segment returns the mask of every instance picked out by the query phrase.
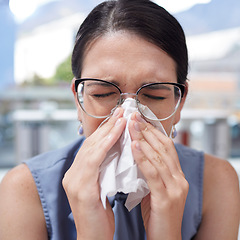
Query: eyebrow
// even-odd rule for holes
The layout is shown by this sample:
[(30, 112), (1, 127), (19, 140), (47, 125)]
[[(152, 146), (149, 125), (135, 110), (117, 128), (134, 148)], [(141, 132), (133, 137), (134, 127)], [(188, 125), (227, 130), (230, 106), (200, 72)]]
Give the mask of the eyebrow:
[(171, 88), (167, 86), (166, 85), (166, 84), (157, 83), (155, 84), (146, 86), (146, 87), (154, 90), (163, 89), (170, 91), (171, 91)]
[[(111, 84), (112, 83), (117, 86), (120, 87), (120, 86), (119, 82), (112, 80), (114, 81), (109, 81), (103, 80), (107, 82), (105, 82), (92, 80), (93, 81), (87, 81), (87, 86), (101, 86), (110, 88), (114, 86), (112, 85)], [(142, 83), (142, 84), (140, 88), (145, 86), (145, 84), (147, 88), (154, 90), (165, 89), (163, 90), (171, 91), (171, 88), (167, 86), (165, 85), (167, 84), (163, 84), (154, 82), (146, 82)], [(109, 82), (110, 84), (108, 84)]]
[[(87, 82), (87, 86), (91, 86), (98, 85), (106, 87), (113, 87), (113, 85), (103, 82), (99, 81), (96, 81), (92, 80), (95, 82), (89, 82), (91, 81)], [(113, 82), (108, 82), (111, 83)]]

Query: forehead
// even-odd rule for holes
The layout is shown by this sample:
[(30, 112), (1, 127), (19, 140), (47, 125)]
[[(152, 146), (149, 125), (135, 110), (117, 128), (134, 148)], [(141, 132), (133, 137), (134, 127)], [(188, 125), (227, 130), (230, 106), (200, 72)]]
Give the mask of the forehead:
[(173, 59), (159, 47), (134, 34), (126, 32), (115, 32), (113, 33), (109, 33), (97, 39), (91, 43), (85, 51), (82, 70), (82, 78), (86, 77), (97, 78), (108, 80), (120, 81), (121, 85), (125, 83), (148, 82), (177, 82), (176, 71), (176, 65)]

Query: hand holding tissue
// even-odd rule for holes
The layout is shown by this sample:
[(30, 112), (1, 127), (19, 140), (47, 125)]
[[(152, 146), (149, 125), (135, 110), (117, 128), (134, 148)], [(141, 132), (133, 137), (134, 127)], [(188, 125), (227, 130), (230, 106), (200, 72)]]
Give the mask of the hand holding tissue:
[[(125, 205), (129, 211), (139, 204), (144, 197), (149, 193), (149, 189), (145, 179), (143, 175), (138, 168), (133, 158), (131, 147), (131, 139), (130, 134), (128, 129), (128, 125), (131, 118), (132, 113), (138, 111), (136, 102), (133, 98), (129, 98), (124, 101), (121, 107), (124, 109), (124, 113), (123, 117), (125, 117), (127, 121), (126, 127), (124, 131), (121, 136), (115, 144), (109, 151), (100, 168), (100, 173), (99, 180), (101, 191), (101, 199), (104, 207), (106, 208), (106, 197), (114, 196), (118, 192), (122, 192), (128, 195)], [(148, 107), (141, 105), (141, 110), (145, 116), (149, 116), (152, 120), (154, 117), (154, 115)], [(161, 131), (167, 136), (167, 135), (160, 121), (149, 121), (152, 125)]]

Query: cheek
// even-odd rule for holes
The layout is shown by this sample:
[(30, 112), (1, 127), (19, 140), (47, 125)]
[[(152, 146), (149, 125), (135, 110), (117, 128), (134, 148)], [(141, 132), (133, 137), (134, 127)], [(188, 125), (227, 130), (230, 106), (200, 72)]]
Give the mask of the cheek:
[(96, 119), (87, 115), (84, 113), (83, 112), (82, 120), (83, 128), (85, 137), (88, 137), (89, 136), (96, 130), (103, 120), (101, 119)]
[(168, 136), (170, 136), (170, 132), (171, 134), (172, 127), (174, 123), (174, 118), (169, 118), (171, 119), (168, 119), (164, 121), (161, 122)]
[(161, 122), (164, 128), (168, 135), (169, 136), (172, 130), (172, 126), (177, 124), (180, 120), (180, 116), (181, 110), (182, 109), (178, 108), (175, 114), (170, 118), (165, 121)]
[(89, 136), (96, 130), (103, 120), (104, 119), (97, 119), (89, 116), (80, 108), (82, 107), (77, 106), (78, 119), (82, 124), (84, 132), (85, 137), (87, 137)]

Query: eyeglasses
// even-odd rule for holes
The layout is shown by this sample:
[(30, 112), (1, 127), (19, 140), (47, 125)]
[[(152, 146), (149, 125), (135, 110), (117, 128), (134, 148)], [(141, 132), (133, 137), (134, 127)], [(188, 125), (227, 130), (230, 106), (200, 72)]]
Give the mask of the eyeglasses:
[[(157, 120), (161, 121), (165, 120), (169, 118), (175, 113), (179, 106), (181, 99), (184, 95), (185, 85), (177, 83), (152, 83), (146, 84), (139, 88), (136, 93), (123, 93), (117, 85), (111, 82), (106, 81), (98, 79), (83, 78), (85, 79), (75, 79), (75, 89), (80, 106), (86, 114), (95, 118), (105, 118), (111, 115), (116, 108), (122, 104), (128, 95), (134, 97), (136, 101), (138, 110), (143, 116), (150, 120)], [(145, 106), (149, 108), (154, 114), (158, 119), (145, 116), (144, 109)]]

